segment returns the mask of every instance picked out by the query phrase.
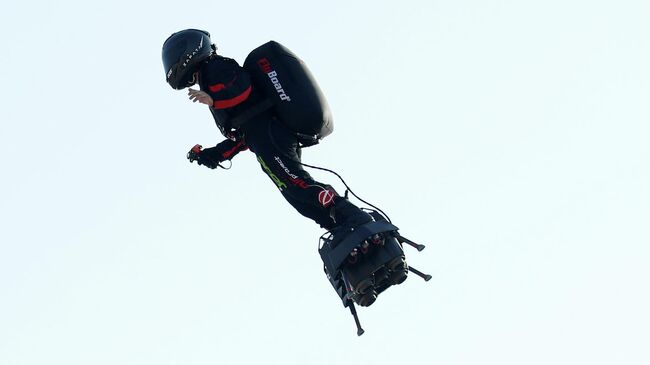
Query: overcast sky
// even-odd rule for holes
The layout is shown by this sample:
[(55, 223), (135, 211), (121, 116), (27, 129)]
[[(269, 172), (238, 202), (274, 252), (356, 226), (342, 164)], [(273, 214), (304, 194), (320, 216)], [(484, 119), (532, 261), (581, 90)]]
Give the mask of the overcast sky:
[[(327, 364), (650, 364), (650, 247), (650, 125), (650, 4), (646, 1), (553, 0), (541, 1), (372, 1), (130, 2), (119, 0), (102, 2), (40, 1), (6, 3), (0, 13), (0, 160), (0, 365)], [(304, 162), (336, 169), (360, 196), (386, 210), (403, 235), (428, 247), (421, 253), (406, 247), (408, 263), (434, 277), (428, 284), (414, 276), (383, 293), (372, 307), (358, 309), (366, 334), (357, 338), (353, 320), (324, 276), (316, 244), (322, 230), (287, 204), (249, 151), (235, 158), (232, 169), (215, 171), (187, 163), (185, 153), (196, 143), (211, 147), (222, 139), (206, 107), (192, 103), (166, 84), (160, 54), (162, 43), (172, 32), (187, 28), (208, 29), (222, 54), (242, 62), (251, 50), (273, 38), (304, 58), (326, 93), (334, 115), (335, 133), (303, 153)], [(313, 177), (345, 191), (334, 176), (314, 171)]]

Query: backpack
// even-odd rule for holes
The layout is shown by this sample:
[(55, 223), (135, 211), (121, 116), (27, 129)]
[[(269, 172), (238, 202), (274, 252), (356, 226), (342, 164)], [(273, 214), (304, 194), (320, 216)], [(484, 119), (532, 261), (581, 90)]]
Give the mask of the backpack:
[(262, 101), (252, 108), (249, 113), (255, 113), (268, 109), (273, 109), (274, 113), (282, 123), (295, 133), (304, 147), (316, 144), (322, 139), (333, 132), (333, 122), (331, 113), (326, 99), (315, 79), (303, 61), (287, 48), (275, 41), (270, 41), (255, 49), (248, 55), (242, 67), (249, 73), (253, 87), (261, 96)]

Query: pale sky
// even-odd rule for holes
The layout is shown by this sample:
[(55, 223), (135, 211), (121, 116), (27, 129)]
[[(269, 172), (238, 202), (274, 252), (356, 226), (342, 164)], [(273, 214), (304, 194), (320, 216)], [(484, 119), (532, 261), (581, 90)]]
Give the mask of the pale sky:
[[(650, 247), (650, 126), (650, 4), (646, 1), (333, 1), (316, 3), (292, 1), (210, 2), (206, 3), (39, 1), (4, 4), (0, 17), (0, 78), (2, 82), (0, 130), (0, 365), (328, 364), (650, 364)], [(208, 29), (222, 54), (242, 62), (250, 50), (272, 39), (290, 48), (308, 64), (329, 100), (336, 130), (319, 145), (303, 151), (303, 162), (331, 168), (341, 173), (357, 194), (386, 211), (404, 236), (428, 246), (422, 253), (405, 247), (409, 264), (434, 276), (428, 284), (414, 276), (380, 295), (374, 306), (358, 309), (366, 334), (357, 338), (353, 320), (324, 276), (316, 242), (323, 231), (288, 205), (248, 151), (235, 158), (232, 169), (215, 171), (189, 164), (184, 155), (196, 142), (209, 147), (222, 140), (206, 107), (195, 104), (166, 84), (160, 54), (162, 43), (172, 32), (187, 28)], [(314, 171), (312, 176), (345, 191), (334, 176)]]

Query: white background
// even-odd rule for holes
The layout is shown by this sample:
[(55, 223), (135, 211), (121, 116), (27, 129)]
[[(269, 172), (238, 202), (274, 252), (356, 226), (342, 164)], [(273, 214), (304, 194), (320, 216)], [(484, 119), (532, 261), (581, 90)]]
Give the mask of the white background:
[[(5, 4), (0, 14), (0, 172), (0, 365), (152, 364), (648, 364), (650, 336), (649, 196), (650, 7), (646, 1), (378, 1), (126, 2), (37, 1)], [(165, 83), (160, 54), (162, 43), (171, 33), (189, 27), (209, 30), (221, 53), (242, 62), (249, 51), (272, 38), (284, 44), (305, 59), (328, 97), (335, 119), (335, 132), (320, 145), (304, 151), (304, 161), (338, 170), (358, 194), (384, 209), (407, 237), (429, 246), (421, 254), (407, 247), (408, 263), (434, 276), (428, 284), (416, 277), (382, 294), (373, 306), (358, 310), (367, 334), (357, 338), (352, 318), (326, 280), (316, 248), (321, 229), (291, 209), (248, 151), (235, 159), (231, 171), (213, 171), (187, 163), (185, 152), (197, 142), (209, 147), (222, 140), (206, 107), (193, 104)], [(333, 176), (316, 172), (312, 176), (344, 190)]]

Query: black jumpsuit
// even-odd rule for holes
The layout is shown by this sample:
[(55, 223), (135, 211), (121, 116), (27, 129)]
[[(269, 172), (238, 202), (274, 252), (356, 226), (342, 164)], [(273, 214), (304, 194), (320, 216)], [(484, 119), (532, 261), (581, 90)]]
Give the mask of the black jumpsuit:
[(214, 104), (210, 108), (216, 122), (223, 134), (230, 137), (214, 147), (203, 150), (201, 155), (219, 162), (232, 159), (239, 152), (249, 149), (255, 153), (263, 171), (268, 175), (288, 202), (301, 214), (313, 220), (322, 227), (328, 230), (340, 225), (359, 225), (371, 219), (367, 214), (341, 196), (329, 185), (315, 181), (301, 166), (301, 149), (298, 138), (270, 111), (262, 112), (233, 132), (228, 126), (229, 119), (250, 108), (259, 98), (247, 74), (234, 60), (218, 56), (214, 56), (203, 64), (200, 70), (200, 88), (213, 98)]

